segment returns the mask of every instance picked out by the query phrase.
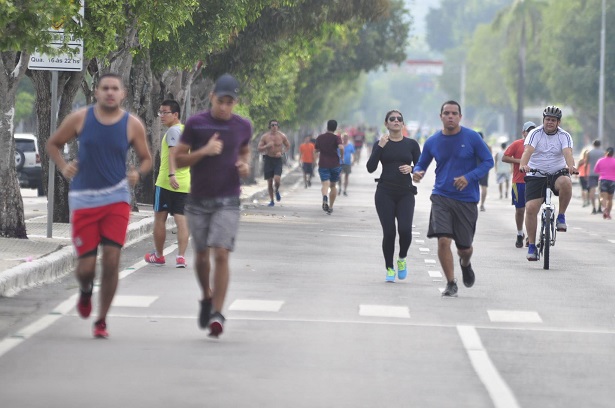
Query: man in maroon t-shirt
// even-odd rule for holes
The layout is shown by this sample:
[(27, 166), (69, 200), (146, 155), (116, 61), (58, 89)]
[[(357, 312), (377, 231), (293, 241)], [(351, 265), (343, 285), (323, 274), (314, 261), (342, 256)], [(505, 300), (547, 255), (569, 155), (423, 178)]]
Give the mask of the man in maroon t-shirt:
[[(190, 166), (191, 176), (191, 190), (187, 198), (184, 209), (190, 229), (195, 253), (195, 268), (202, 291), (201, 309), (199, 316), (199, 324), (202, 329), (209, 328), (211, 336), (216, 337), (222, 333), (225, 319), (222, 312), (229, 281), (229, 257), (234, 245), (240, 217), (240, 177), (248, 176), (250, 153), (249, 144), (252, 137), (252, 126), (250, 121), (232, 112), (238, 101), (239, 83), (232, 75), (225, 74), (218, 79), (210, 96), (211, 110), (194, 115), (188, 119), (179, 143), (174, 151), (177, 166), (181, 167)], [(213, 288), (210, 288), (211, 254), (215, 260)]]
[(333, 206), (337, 193), (336, 185), (340, 178), (341, 169), (340, 160), (344, 153), (344, 147), (340, 136), (333, 133), (337, 128), (337, 120), (329, 120), (327, 123), (327, 132), (318, 136), (316, 140), (315, 148), (319, 153), (319, 174), (322, 185), (321, 191), (323, 196), (322, 208), (329, 216), (333, 211)]

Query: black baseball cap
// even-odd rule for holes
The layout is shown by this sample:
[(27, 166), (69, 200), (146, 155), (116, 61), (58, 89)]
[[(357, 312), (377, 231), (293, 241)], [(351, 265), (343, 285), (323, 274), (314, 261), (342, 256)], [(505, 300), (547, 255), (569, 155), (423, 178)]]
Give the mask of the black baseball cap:
[(214, 86), (213, 93), (217, 96), (229, 96), (234, 99), (238, 99), (239, 87), (239, 83), (232, 75), (228, 74), (224, 74), (217, 79)]

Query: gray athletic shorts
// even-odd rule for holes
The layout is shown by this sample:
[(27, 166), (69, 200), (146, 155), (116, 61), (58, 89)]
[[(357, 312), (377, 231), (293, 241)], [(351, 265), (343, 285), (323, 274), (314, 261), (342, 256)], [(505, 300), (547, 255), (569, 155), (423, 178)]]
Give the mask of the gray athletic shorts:
[(210, 247), (217, 248), (223, 248), (233, 251), (240, 218), (240, 201), (239, 197), (230, 197), (211, 199), (200, 199), (188, 196), (185, 206), (184, 211), (192, 238), (193, 243), (193, 247), (196, 252), (201, 252)]
[(463, 249), (472, 247), (473, 239), (475, 232), (478, 215), (477, 203), (465, 202), (456, 200), (438, 195), (432, 194), (430, 198), (432, 203), (428, 232), (427, 236), (430, 238), (437, 237), (448, 237), (453, 239), (457, 247)]

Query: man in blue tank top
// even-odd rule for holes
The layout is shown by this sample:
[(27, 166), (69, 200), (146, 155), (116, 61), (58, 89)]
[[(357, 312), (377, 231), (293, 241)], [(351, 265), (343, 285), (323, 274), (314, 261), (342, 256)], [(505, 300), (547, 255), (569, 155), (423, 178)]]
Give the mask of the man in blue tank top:
[[(72, 238), (78, 257), (76, 276), (80, 284), (80, 296), (76, 308), (81, 317), (88, 318), (92, 310), (91, 297), (95, 277), (96, 257), (99, 244), (103, 245), (102, 270), (98, 319), (94, 324), (93, 331), (94, 337), (107, 338), (106, 317), (118, 285), (118, 272), (121, 249), (124, 244), (130, 213), (130, 188), (136, 184), (142, 175), (150, 171), (152, 162), (146, 139), (145, 129), (140, 119), (120, 108), (125, 92), (121, 77), (116, 74), (106, 74), (101, 76), (95, 89), (96, 104), (78, 110), (68, 115), (47, 142), (47, 153), (63, 176), (70, 181), (69, 194), (69, 205), (71, 212)], [(62, 154), (64, 145), (76, 137), (79, 145), (77, 160), (66, 163)], [(139, 169), (127, 169), (126, 160), (130, 146), (134, 147), (140, 162)]]
[[(188, 119), (179, 143), (172, 153), (175, 157), (177, 166), (191, 166), (191, 189), (184, 208), (192, 238), (195, 255), (195, 268), (202, 293), (200, 304), (199, 325), (202, 329), (209, 328), (210, 336), (217, 337), (222, 333), (225, 319), (222, 312), (229, 281), (229, 256), (233, 250), (240, 217), (240, 178), (249, 175), (250, 143), (252, 136), (252, 125), (250, 121), (232, 112), (238, 101), (239, 82), (228, 73), (219, 77), (210, 95), (211, 109), (193, 116)], [(210, 285), (211, 256), (215, 259), (213, 289)]]

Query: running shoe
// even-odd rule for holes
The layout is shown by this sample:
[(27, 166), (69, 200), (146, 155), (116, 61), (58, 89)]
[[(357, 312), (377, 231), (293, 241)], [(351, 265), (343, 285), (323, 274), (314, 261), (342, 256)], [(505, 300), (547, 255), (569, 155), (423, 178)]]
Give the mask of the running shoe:
[(516, 243), (515, 244), (516, 248), (522, 248), (524, 244), (524, 235), (517, 235)]
[(145, 255), (144, 258), (145, 262), (156, 265), (165, 265), (165, 257), (163, 256), (157, 257), (156, 252), (152, 252)]
[(108, 338), (109, 335), (107, 329), (106, 323), (104, 319), (103, 319), (96, 321), (93, 326), (93, 336), (96, 338)]
[(458, 287), (455, 280), (448, 282), (447, 281), (447, 285), (441, 295), (443, 297), (458, 297)]
[(223, 332), (223, 328), (225, 320), (225, 317), (219, 312), (214, 312), (210, 318), (208, 327), (210, 332), (209, 335), (211, 337), (218, 337)]
[(332, 214), (333, 210), (333, 208), (329, 207), (327, 210), (327, 214), (330, 215)]
[(82, 290), (80, 290), (80, 294), (78, 302), (76, 307), (79, 314), (84, 319), (89, 317), (91, 313), (92, 309), (91, 299), (92, 295), (92, 288), (89, 292), (85, 292)]
[(396, 274), (394, 269), (392, 268), (387, 268), (386, 281), (387, 282), (394, 282), (395, 280), (395, 276)]
[(281, 201), (281, 196), (278, 190), (276, 190), (275, 193), (275, 197), (278, 202)]
[(176, 259), (176, 268), (186, 268), (186, 261), (184, 256), (177, 256)]
[(529, 244), (528, 249), (527, 257), (528, 261), (537, 261), (538, 259), (538, 252), (537, 248), (535, 244)]
[(325, 201), (323, 201), (322, 205), (322, 209), (327, 213), (329, 213), (329, 207), (327, 202)]
[(268, 204), (268, 207), (273, 207), (275, 204), (273, 200)]
[(348, 196), (347, 192), (345, 190), (343, 193), (343, 196)]
[(405, 258), (403, 259), (398, 259), (397, 262), (397, 269), (398, 267), (397, 275), (400, 280), (406, 279), (407, 275), (407, 263)]
[(211, 309), (212, 307), (211, 298), (207, 299), (204, 299), (200, 301), (199, 325), (199, 326), (202, 330), (203, 329), (207, 328), (211, 315)]
[(567, 227), (566, 223), (565, 216), (564, 214), (559, 214), (557, 217), (556, 224), (556, 228), (558, 232), (565, 232), (567, 231)]
[(464, 285), (468, 288), (472, 287), (475, 281), (475, 274), (470, 263), (468, 266), (463, 266), (461, 262), (461, 258), (460, 257), (459, 262), (462, 270), (463, 280)]

